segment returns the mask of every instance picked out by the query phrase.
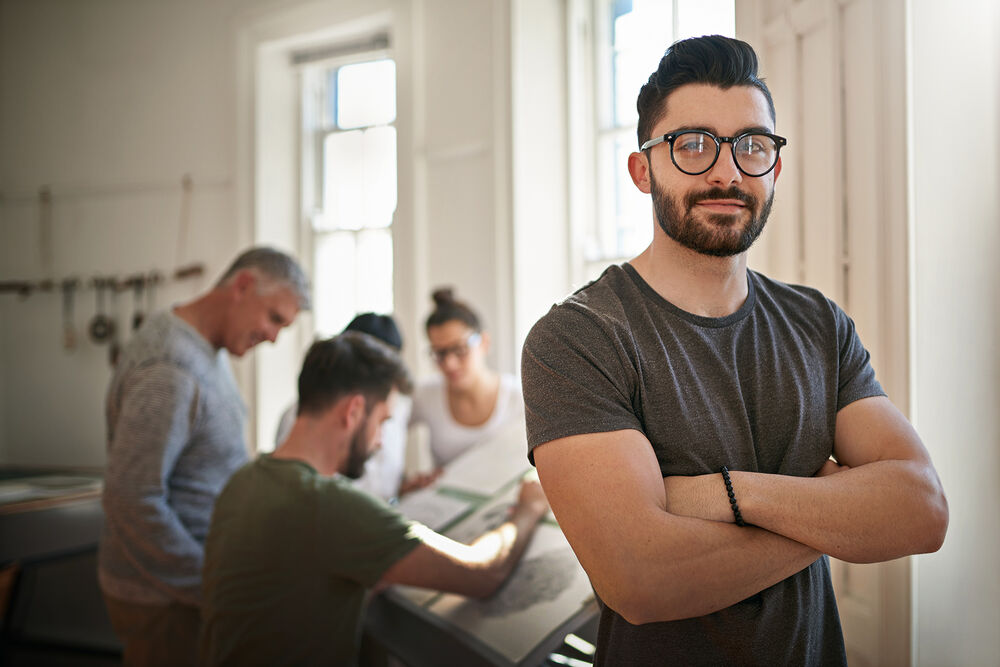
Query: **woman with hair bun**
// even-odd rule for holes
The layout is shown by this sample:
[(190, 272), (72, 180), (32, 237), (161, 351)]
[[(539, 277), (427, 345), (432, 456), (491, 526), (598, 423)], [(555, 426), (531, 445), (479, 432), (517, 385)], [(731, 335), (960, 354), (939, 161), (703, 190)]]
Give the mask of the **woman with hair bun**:
[[(452, 288), (438, 288), (431, 294), (435, 307), (426, 320), (426, 332), (430, 345), (431, 356), (441, 372), (437, 377), (420, 384), (414, 392), (410, 424), (425, 422), (430, 432), (430, 447), (435, 466), (440, 468), (472, 446), (483, 442), (515, 420), (523, 420), (523, 405), (520, 384), (513, 375), (500, 373), (488, 367), (486, 359), (490, 343), (489, 334), (483, 330), (480, 319), (473, 309), (455, 298)], [(434, 478), (415, 480), (417, 486)]]

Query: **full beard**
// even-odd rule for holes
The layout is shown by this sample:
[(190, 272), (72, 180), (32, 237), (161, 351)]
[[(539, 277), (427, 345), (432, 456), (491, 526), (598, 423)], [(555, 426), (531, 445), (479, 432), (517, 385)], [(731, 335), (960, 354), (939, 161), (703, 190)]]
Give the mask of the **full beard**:
[[(666, 235), (685, 247), (704, 255), (719, 257), (727, 257), (739, 254), (749, 249), (764, 229), (773, 201), (773, 189), (761, 207), (757, 198), (734, 187), (728, 189), (716, 188), (690, 193), (684, 197), (683, 205), (661, 189), (651, 174), (651, 189), (654, 211), (659, 225)], [(698, 202), (707, 199), (730, 199), (742, 201), (751, 217), (746, 223), (742, 223), (734, 216), (714, 214), (708, 214), (706, 220), (698, 221), (693, 211)]]

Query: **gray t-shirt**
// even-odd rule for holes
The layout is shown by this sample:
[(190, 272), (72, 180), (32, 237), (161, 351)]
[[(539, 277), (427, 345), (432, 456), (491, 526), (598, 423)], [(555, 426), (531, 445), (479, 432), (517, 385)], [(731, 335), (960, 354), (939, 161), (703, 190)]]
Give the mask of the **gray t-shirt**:
[[(663, 476), (717, 473), (724, 464), (734, 470), (811, 477), (832, 453), (837, 411), (854, 400), (883, 394), (849, 316), (815, 289), (787, 285), (748, 270), (749, 295), (740, 310), (723, 318), (700, 317), (683, 311), (659, 296), (629, 264), (609, 267), (601, 277), (556, 306), (534, 326), (524, 345), (522, 371), (529, 450), (550, 440), (578, 434), (635, 429), (650, 440)], [(825, 555), (801, 572), (727, 609), (699, 618), (634, 626), (608, 607), (602, 610), (597, 664), (836, 664), (846, 662), (841, 629)]]

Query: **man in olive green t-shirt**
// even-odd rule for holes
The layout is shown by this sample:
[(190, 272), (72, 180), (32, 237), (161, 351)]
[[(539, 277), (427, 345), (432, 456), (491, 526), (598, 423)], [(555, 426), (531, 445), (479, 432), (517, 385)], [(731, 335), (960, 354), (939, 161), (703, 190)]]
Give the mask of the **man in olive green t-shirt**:
[(507, 524), (488, 534), (490, 539), (470, 545), (459, 544), (405, 518), (381, 500), (354, 487), (344, 479), (360, 476), (366, 459), (380, 444), (382, 422), (389, 418), (397, 391), (409, 392), (411, 382), (398, 354), (368, 335), (350, 332), (311, 346), (299, 377), (299, 412), (289, 436), (275, 451), (243, 467), (233, 476), (218, 499), (206, 543), (201, 661), (205, 664), (352, 664), (356, 657), (360, 621), (366, 592), (375, 585), (408, 584), (482, 598), (494, 592), (511, 572), (548, 505), (537, 482), (523, 482), (518, 503)]

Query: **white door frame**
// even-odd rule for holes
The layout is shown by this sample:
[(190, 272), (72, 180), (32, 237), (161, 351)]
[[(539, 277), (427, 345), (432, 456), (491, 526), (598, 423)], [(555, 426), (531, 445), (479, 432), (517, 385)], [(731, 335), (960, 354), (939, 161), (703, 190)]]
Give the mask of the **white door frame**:
[[(755, 46), (777, 107), (779, 132), (791, 140), (783, 155), (784, 166), (768, 230), (751, 254), (751, 264), (778, 279), (815, 285), (840, 304), (854, 320), (880, 380), (893, 402), (908, 416), (911, 408), (910, 355), (911, 343), (910, 262), (907, 175), (907, 117), (906, 0), (738, 0), (737, 5), (737, 34)], [(911, 558), (864, 566), (832, 561), (833, 576), (851, 665), (909, 665), (912, 659)]]

